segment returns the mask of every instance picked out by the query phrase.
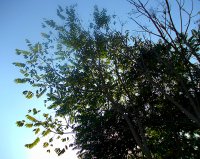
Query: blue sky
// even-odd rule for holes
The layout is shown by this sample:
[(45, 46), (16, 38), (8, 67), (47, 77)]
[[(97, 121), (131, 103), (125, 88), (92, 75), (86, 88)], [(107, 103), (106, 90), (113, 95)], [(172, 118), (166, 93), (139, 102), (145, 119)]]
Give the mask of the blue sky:
[[(111, 14), (116, 14), (125, 21), (127, 17), (127, 13), (131, 10), (131, 6), (124, 0), (0, 0), (0, 76), (0, 102), (1, 100), (0, 109), (1, 107), (0, 116), (0, 128), (1, 126), (0, 134), (1, 138), (0, 151), (0, 158), (5, 159), (32, 159), (36, 157), (39, 159), (56, 159), (55, 155), (48, 156), (44, 153), (41, 147), (30, 150), (25, 149), (23, 144), (33, 141), (33, 135), (31, 130), (16, 127), (15, 122), (18, 120), (23, 119), (27, 112), (27, 110), (35, 106), (40, 108), (44, 103), (41, 101), (25, 99), (21, 92), (29, 86), (23, 85), (18, 85), (14, 83), (14, 79), (21, 76), (20, 75), (17, 68), (12, 65), (13, 62), (23, 60), (15, 54), (15, 48), (26, 49), (25, 38), (35, 42), (41, 40), (40, 33), (44, 31), (41, 26), (43, 18), (56, 19), (56, 10), (58, 5), (63, 6), (68, 6), (77, 3), (78, 5), (78, 12), (83, 20), (88, 19), (92, 13), (93, 7), (96, 3), (101, 8), (107, 8)], [(70, 154), (68, 159), (74, 159), (74, 157)], [(41, 154), (37, 156), (39, 152)]]
[[(96, 3), (100, 8), (105, 7), (112, 13), (116, 13), (120, 16), (125, 15), (131, 9), (126, 9), (130, 6), (123, 0), (80, 0), (34, 0), (0, 0), (0, 72), (1, 76), (0, 83), (0, 102), (1, 100), (0, 109), (1, 107), (0, 116), (0, 134), (1, 138), (0, 151), (0, 158), (5, 159), (32, 159), (36, 157), (39, 159), (56, 159), (56, 155), (47, 156), (40, 146), (31, 150), (25, 149), (24, 144), (31, 142), (34, 139), (31, 131), (24, 128), (19, 128), (14, 124), (18, 120), (23, 119), (27, 112), (27, 110), (35, 106), (40, 108), (43, 104), (43, 101), (29, 100), (25, 99), (21, 92), (29, 86), (23, 85), (18, 85), (14, 83), (14, 79), (21, 76), (20, 75), (17, 68), (12, 65), (13, 62), (23, 60), (15, 54), (15, 48), (26, 49), (25, 38), (35, 42), (41, 40), (40, 33), (43, 31), (41, 25), (43, 18), (57, 19), (56, 10), (58, 5), (65, 6), (77, 3), (79, 13), (83, 19), (86, 18), (92, 14), (93, 7)], [(69, 153), (68, 158), (74, 159), (74, 157)]]

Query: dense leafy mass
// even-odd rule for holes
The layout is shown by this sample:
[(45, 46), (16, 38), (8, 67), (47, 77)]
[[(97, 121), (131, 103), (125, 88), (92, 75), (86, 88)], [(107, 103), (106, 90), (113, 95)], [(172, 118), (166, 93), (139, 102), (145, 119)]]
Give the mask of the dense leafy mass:
[[(200, 69), (199, 64), (200, 60), (199, 51), (200, 34), (199, 29), (192, 29), (190, 36), (186, 33), (177, 33), (173, 39), (168, 40), (163, 37), (157, 42), (133, 36), (127, 31), (123, 33), (113, 29), (112, 17), (107, 15), (105, 10), (99, 11), (97, 6), (94, 11), (94, 22), (90, 24), (89, 29), (85, 29), (82, 25), (76, 14), (74, 7), (63, 9), (59, 6), (58, 15), (64, 23), (62, 26), (51, 20), (46, 20), (43, 26), (51, 29), (50, 33), (42, 33), (45, 42), (33, 44), (26, 40), (29, 48), (28, 51), (22, 50), (17, 50), (17, 54), (23, 56), (25, 60), (24, 63), (14, 63), (25, 77), (14, 80), (18, 83), (28, 83), (36, 90), (35, 92), (27, 90), (23, 92), (27, 99), (35, 96), (38, 98), (45, 94), (47, 98), (45, 102), (50, 110), (55, 110), (54, 114), (43, 113), (43, 120), (37, 119), (36, 115), (41, 114), (40, 110), (30, 110), (26, 120), (18, 121), (16, 125), (32, 128), (37, 137), (33, 143), (25, 145), (30, 149), (39, 142), (40, 138), (52, 134), (57, 134), (57, 138), (62, 140), (64, 144), (64, 148), (56, 148), (55, 150), (59, 155), (65, 152), (68, 147), (66, 133), (67, 135), (70, 128), (75, 134), (75, 142), (69, 145), (76, 149), (80, 150), (78, 154), (80, 158), (88, 159), (95, 158), (101, 159), (128, 158), (198, 158), (200, 155), (200, 85)], [(52, 137), (42, 145), (46, 148), (51, 146), (55, 137)]]

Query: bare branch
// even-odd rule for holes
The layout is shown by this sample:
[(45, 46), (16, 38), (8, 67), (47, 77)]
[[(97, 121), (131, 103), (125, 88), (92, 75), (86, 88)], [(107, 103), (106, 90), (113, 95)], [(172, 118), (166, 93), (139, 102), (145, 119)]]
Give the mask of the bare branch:
[(193, 7), (193, 0), (191, 0), (192, 6), (190, 13), (188, 13), (184, 8), (183, 11), (185, 11), (188, 15), (188, 21), (186, 25), (185, 35), (187, 33), (191, 22), (193, 10), (194, 5)]
[(181, 25), (180, 23), (181, 27), (181, 34), (183, 31), (183, 23), (182, 14), (182, 10), (183, 4), (181, 4), (181, 0), (180, 1), (180, 2), (177, 0), (175, 1), (177, 2), (179, 9), (179, 15), (180, 21)]
[(175, 33), (178, 39), (179, 35), (179, 34), (174, 24), (174, 22), (172, 18), (171, 11), (168, 0), (165, 0), (167, 8), (167, 12), (170, 19), (171, 24), (172, 26), (171, 27), (173, 28), (171, 28)]

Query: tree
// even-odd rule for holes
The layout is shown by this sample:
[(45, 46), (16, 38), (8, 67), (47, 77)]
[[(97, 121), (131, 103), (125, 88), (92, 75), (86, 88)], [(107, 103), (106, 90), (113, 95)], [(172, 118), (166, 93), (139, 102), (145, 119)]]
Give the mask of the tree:
[[(24, 78), (16, 79), (16, 83), (28, 83), (37, 90), (34, 92), (26, 90), (22, 93), (28, 98), (32, 98), (34, 95), (39, 98), (44, 94), (47, 96), (47, 102), (48, 108), (55, 111), (55, 115), (43, 114), (44, 119), (42, 122), (33, 116), (41, 112), (35, 109), (28, 111), (34, 115), (29, 114), (26, 116), (30, 123), (24, 120), (17, 122), (18, 126), (34, 127), (34, 132), (43, 136), (53, 133), (63, 136), (69, 133), (67, 128), (71, 128), (76, 134), (74, 148), (80, 149), (79, 156), (83, 158), (158, 158), (170, 158), (174, 157), (197, 158), (199, 146), (198, 142), (200, 134), (199, 129), (200, 125), (199, 108), (199, 30), (192, 30), (192, 35), (190, 36), (182, 32), (180, 34), (172, 24), (171, 11), (167, 0), (166, 1), (166, 10), (163, 14), (167, 16), (164, 21), (167, 25), (163, 29), (162, 22), (156, 16), (146, 9), (144, 4), (139, 1), (129, 1), (141, 13), (152, 21), (159, 33), (154, 33), (138, 23), (144, 30), (161, 38), (158, 42), (133, 36), (127, 31), (123, 33), (112, 28), (112, 17), (107, 15), (105, 10), (99, 11), (97, 6), (94, 11), (94, 23), (91, 23), (89, 29), (84, 28), (76, 14), (74, 7), (66, 8), (65, 10), (60, 7), (57, 12), (59, 17), (66, 23), (63, 25), (59, 25), (52, 20), (45, 20), (44, 27), (49, 26), (53, 31), (41, 34), (46, 40), (41, 43), (32, 44), (27, 40), (29, 51), (17, 50), (17, 54), (24, 56), (25, 62), (21, 63), (13, 63), (20, 68)], [(39, 137), (31, 144), (27, 144), (27, 148), (31, 148), (39, 142)], [(59, 155), (65, 152), (66, 147), (55, 149)], [(44, 143), (44, 147), (48, 147), (52, 142), (54, 138), (50, 138), (50, 140)], [(169, 34), (167, 27), (176, 33), (174, 38)], [(66, 143), (67, 138), (57, 137)], [(195, 61), (190, 60), (195, 57)]]
[[(189, 98), (190, 102), (190, 109), (193, 109), (193, 112), (184, 108), (181, 104), (177, 103), (171, 96), (168, 96), (158, 83), (152, 81), (151, 83), (155, 85), (161, 92), (166, 94), (166, 98), (167, 98), (174, 104), (183, 112), (187, 115), (186, 116), (199, 125), (200, 122), (199, 117), (200, 110), (199, 109), (199, 104), (195, 102), (194, 98), (198, 98), (198, 94), (196, 89), (199, 82), (194, 80), (193, 73), (198, 69), (198, 65), (194, 64), (194, 60), (198, 64), (200, 61), (198, 52), (199, 48), (199, 32), (194, 29), (192, 31), (193, 36), (189, 37), (188, 34), (188, 30), (190, 26), (193, 16), (194, 18), (193, 11), (193, 1), (191, 1), (192, 5), (191, 11), (187, 11), (184, 7), (184, 1), (180, 1), (176, 0), (177, 5), (178, 7), (177, 11), (179, 12), (180, 18), (180, 31), (178, 30), (174, 20), (173, 21), (172, 12), (168, 0), (165, 0), (162, 4), (163, 7), (160, 14), (155, 9), (148, 10), (146, 6), (149, 1), (146, 2), (146, 5), (139, 0), (130, 0), (129, 2), (135, 7), (136, 13), (148, 19), (153, 25), (156, 31), (152, 31), (144, 25), (140, 24), (135, 20), (133, 19), (140, 27), (143, 31), (156, 36), (160, 38), (163, 42), (169, 45), (173, 50), (171, 53), (172, 55), (174, 54), (180, 60), (179, 64), (183, 67), (188, 70), (189, 78), (191, 78), (191, 81), (187, 81), (195, 88), (187, 87), (187, 86), (182, 75), (179, 75), (175, 69), (170, 65), (166, 64), (166, 66), (170, 70), (168, 73), (176, 78), (178, 78), (182, 88), (183, 93)], [(184, 20), (183, 16), (187, 16), (188, 20), (184, 24)], [(189, 89), (193, 90), (191, 95)], [(193, 99), (193, 94), (196, 94)], [(148, 71), (144, 67), (144, 70)]]

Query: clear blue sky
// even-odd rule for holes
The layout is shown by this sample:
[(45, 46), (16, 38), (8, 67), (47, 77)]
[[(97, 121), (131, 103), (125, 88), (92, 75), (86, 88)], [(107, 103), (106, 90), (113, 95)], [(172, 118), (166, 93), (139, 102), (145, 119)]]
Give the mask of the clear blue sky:
[[(125, 21), (125, 17), (132, 7), (124, 0), (0, 0), (0, 78), (0, 123), (0, 135), (1, 139), (0, 150), (0, 158), (5, 159), (32, 159), (30, 154), (36, 154), (37, 150), (38, 149), (28, 150), (24, 148), (24, 144), (33, 140), (33, 136), (31, 130), (17, 128), (15, 124), (16, 121), (24, 118), (29, 108), (34, 106), (39, 107), (43, 105), (43, 102), (34, 100), (27, 100), (22, 95), (22, 91), (28, 86), (18, 85), (13, 82), (15, 78), (20, 76), (18, 69), (13, 66), (12, 62), (18, 61), (22, 60), (15, 53), (15, 48), (26, 49), (25, 38), (35, 42), (41, 40), (40, 33), (43, 31), (41, 25), (43, 18), (57, 19), (56, 10), (58, 5), (67, 6), (77, 3), (78, 5), (78, 11), (82, 19), (89, 19), (90, 14), (92, 14), (93, 7), (96, 3), (101, 8), (107, 8), (111, 14), (116, 14)], [(45, 159), (42, 154), (36, 158), (38, 159)], [(196, 6), (196, 8), (200, 8), (200, 7)], [(51, 159), (51, 157), (47, 158)], [(56, 157), (52, 158), (56, 159)]]
[[(12, 63), (13, 62), (22, 60), (15, 53), (16, 48), (22, 49), (26, 49), (25, 39), (29, 39), (32, 41), (36, 41), (40, 40), (40, 33), (43, 31), (41, 25), (43, 18), (57, 19), (56, 10), (58, 5), (65, 6), (77, 3), (78, 5), (79, 14), (81, 15), (82, 19), (87, 18), (92, 14), (93, 7), (96, 3), (100, 8), (104, 7), (109, 9), (111, 13), (117, 13), (119, 16), (124, 15), (130, 11), (129, 6), (125, 0), (78, 0), (16, 0), (0, 0), (0, 78), (0, 109), (0, 135), (1, 139), (0, 150), (0, 159), (32, 159), (30, 154), (38, 153), (38, 149), (28, 150), (24, 148), (24, 144), (33, 140), (33, 135), (31, 131), (24, 128), (20, 128), (16, 127), (15, 122), (18, 120), (23, 119), (26, 114), (28, 109), (35, 106), (39, 107), (43, 105), (43, 102), (39, 102), (35, 100), (28, 100), (23, 97), (22, 92), (27, 87), (22, 85), (18, 85), (13, 82), (15, 78), (20, 76), (18, 69), (13, 66)], [(41, 153), (36, 159), (44, 159)]]

